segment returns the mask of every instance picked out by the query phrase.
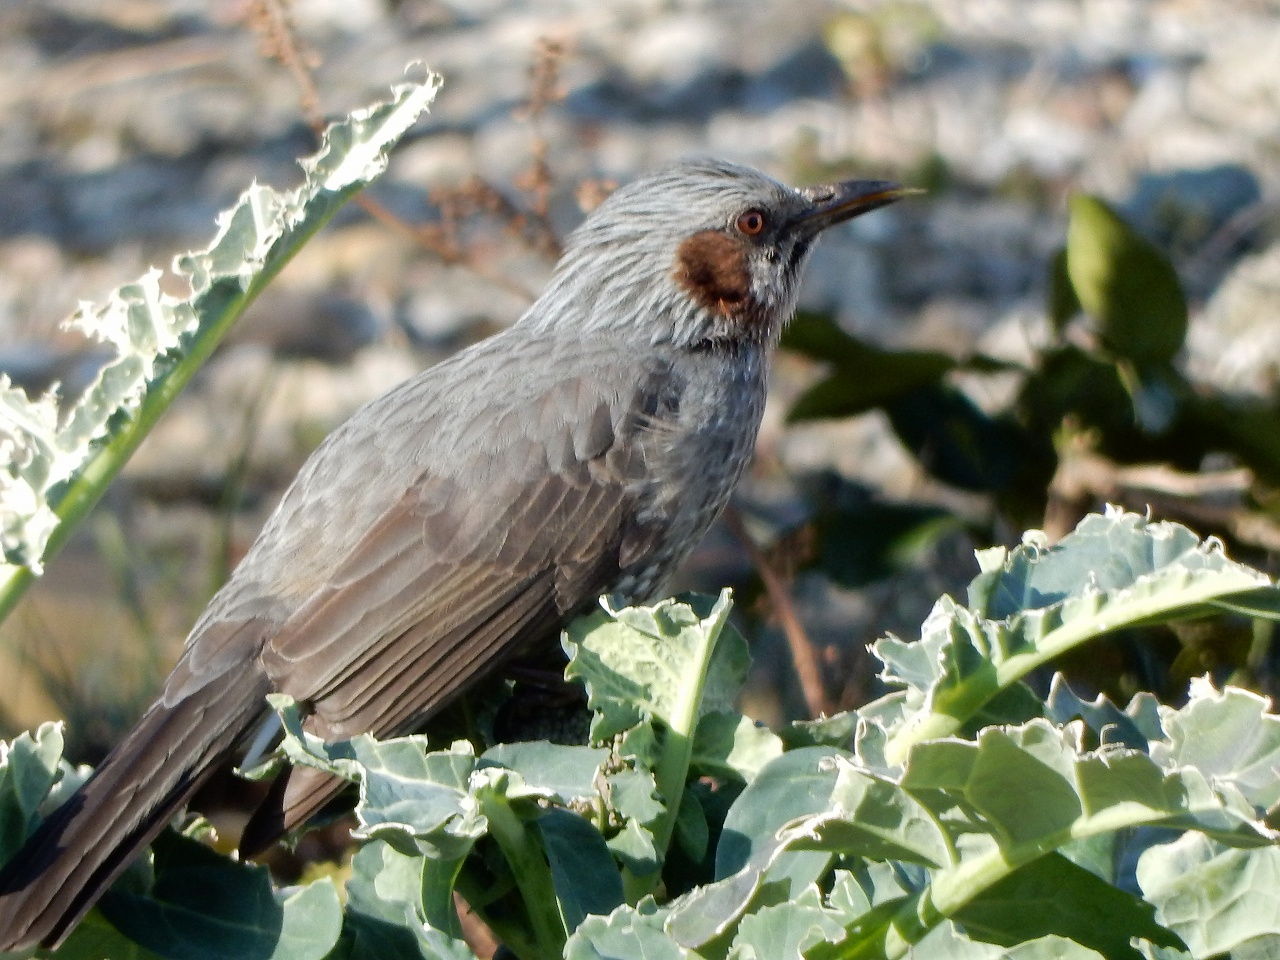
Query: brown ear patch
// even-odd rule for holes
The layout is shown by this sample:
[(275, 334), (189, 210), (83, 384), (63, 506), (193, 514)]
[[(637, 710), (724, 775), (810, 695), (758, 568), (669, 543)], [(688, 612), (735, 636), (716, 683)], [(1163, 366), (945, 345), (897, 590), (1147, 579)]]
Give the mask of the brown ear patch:
[(741, 242), (721, 231), (707, 230), (693, 234), (680, 244), (676, 256), (675, 280), (704, 308), (726, 316), (742, 309), (750, 296), (750, 276), (747, 265), (746, 252)]

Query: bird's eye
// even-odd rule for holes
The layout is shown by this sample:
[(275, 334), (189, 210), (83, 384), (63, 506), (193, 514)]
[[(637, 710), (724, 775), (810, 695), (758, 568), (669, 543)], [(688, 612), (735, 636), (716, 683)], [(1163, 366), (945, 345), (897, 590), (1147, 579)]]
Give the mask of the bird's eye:
[(756, 236), (764, 230), (766, 223), (766, 218), (763, 212), (757, 209), (750, 209), (740, 215), (736, 222), (737, 229), (743, 234), (749, 236)]

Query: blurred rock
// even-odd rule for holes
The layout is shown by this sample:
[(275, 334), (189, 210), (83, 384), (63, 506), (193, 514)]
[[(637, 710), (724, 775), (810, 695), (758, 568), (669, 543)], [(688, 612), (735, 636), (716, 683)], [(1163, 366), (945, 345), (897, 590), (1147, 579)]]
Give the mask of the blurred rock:
[(1241, 260), (1206, 306), (1203, 314), (1190, 328), (1188, 340), (1188, 370), (1194, 379), (1217, 388), (1265, 399), (1280, 397), (1280, 242), (1259, 253)]
[(1259, 202), (1262, 194), (1257, 179), (1247, 168), (1234, 164), (1225, 164), (1200, 170), (1177, 170), (1166, 173), (1146, 173), (1139, 176), (1134, 194), (1122, 207), (1123, 212), (1133, 225), (1162, 247), (1178, 250), (1193, 250), (1210, 238), (1235, 215)]

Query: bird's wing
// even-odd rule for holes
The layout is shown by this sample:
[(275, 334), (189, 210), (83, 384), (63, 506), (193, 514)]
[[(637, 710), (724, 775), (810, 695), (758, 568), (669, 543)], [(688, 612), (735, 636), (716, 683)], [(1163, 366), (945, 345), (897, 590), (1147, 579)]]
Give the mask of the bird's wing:
[[(494, 451), (483, 451), (447, 476), (431, 468), (373, 523), (346, 557), (335, 564), (327, 583), (303, 602), (266, 644), (260, 657), (275, 687), (305, 704), (311, 728), (322, 737), (341, 738), (364, 732), (386, 735), (413, 727), (477, 677), (497, 667), (528, 644), (552, 636), (562, 620), (616, 583), (620, 553), (633, 553), (636, 476), (642, 465), (644, 450), (611, 430), (595, 429), (605, 444), (599, 449), (545, 432), (532, 444), (516, 439)], [(561, 424), (562, 434), (583, 431), (583, 420)], [(467, 476), (485, 479), (468, 485)]]

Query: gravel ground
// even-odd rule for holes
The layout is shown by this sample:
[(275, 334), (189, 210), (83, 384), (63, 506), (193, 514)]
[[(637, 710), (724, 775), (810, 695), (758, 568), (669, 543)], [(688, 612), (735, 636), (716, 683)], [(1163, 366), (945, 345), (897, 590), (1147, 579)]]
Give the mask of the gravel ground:
[[(563, 43), (562, 98), (538, 117), (554, 182), (549, 215), (561, 231), (581, 217), (575, 189), (582, 182), (621, 181), (681, 155), (710, 152), (755, 164), (798, 183), (849, 172), (930, 185), (930, 196), (852, 223), (818, 248), (803, 303), (833, 311), (847, 330), (881, 343), (1022, 358), (1042, 338), (1045, 264), (1064, 236), (1066, 197), (1080, 189), (1101, 193), (1173, 252), (1194, 306), (1187, 368), (1200, 378), (1255, 393), (1275, 390), (1279, 361), (1280, 3), (1263, 0), (701, 0), (438, 0), (294, 0), (297, 33), (315, 55), (319, 109), (334, 116), (379, 97), (413, 59), (440, 71), (447, 82), (430, 116), (401, 149), (377, 197), (409, 218), (425, 211), (424, 191), (446, 189), (478, 174), (515, 197), (537, 137), (524, 108), (538, 39)], [(35, 390), (58, 378), (72, 388), (92, 372), (99, 354), (56, 326), (75, 306), (210, 238), (214, 215), (254, 179), (288, 187), (313, 143), (290, 72), (264, 56), (244, 0), (0, 0), (0, 368)], [(141, 591), (170, 599), (145, 628), (172, 652), (205, 591), (181, 585), (206, 577), (221, 523), (204, 505), (249, 439), (249, 505), (231, 524), (232, 553), (243, 547), (308, 448), (358, 404), (451, 350), (515, 319), (550, 271), (548, 258), (495, 234), (469, 237), (510, 290), (468, 269), (449, 266), (354, 211), (317, 238), (285, 272), (133, 461), (111, 502), (129, 550), (150, 558)], [(9, 631), (9, 652), (70, 635), (108, 661), (140, 624), (126, 603), (84, 604), (85, 596), (121, 597), (120, 567), (92, 560), (113, 527), (103, 520), (56, 566)], [(826, 465), (897, 498), (922, 492), (920, 472), (876, 414), (828, 429), (780, 430), (780, 411), (812, 370), (786, 359), (762, 440), (763, 459), (793, 471)], [(960, 578), (951, 543), (929, 577), (847, 596), (807, 583), (798, 592), (819, 634), (869, 641), (886, 627), (910, 632), (935, 594)], [(692, 582), (711, 582), (741, 562), (730, 538), (717, 532), (693, 567)], [(786, 513), (787, 487), (763, 469), (744, 493), (749, 501)], [(33, 695), (11, 709), (29, 719), (53, 709)]]

